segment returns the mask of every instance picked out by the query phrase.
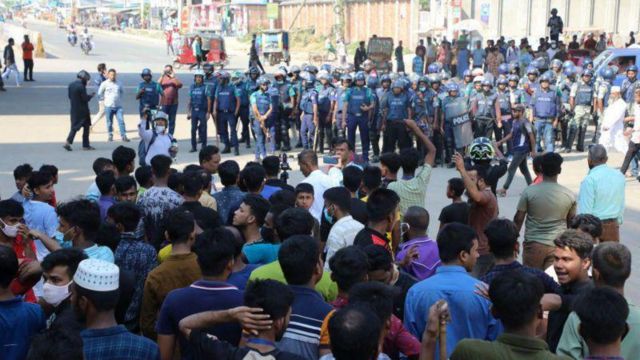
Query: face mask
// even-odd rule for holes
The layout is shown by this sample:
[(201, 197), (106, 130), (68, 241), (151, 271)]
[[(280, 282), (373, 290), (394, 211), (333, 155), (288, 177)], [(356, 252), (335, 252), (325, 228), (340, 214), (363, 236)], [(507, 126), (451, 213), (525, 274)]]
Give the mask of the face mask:
[(43, 293), (42, 297), (49, 305), (57, 306), (63, 301), (70, 295), (69, 286), (73, 281), (65, 285), (60, 286), (54, 285), (46, 281), (43, 286)]
[(261, 227), (260, 232), (261, 236), (264, 241), (269, 243), (273, 243), (275, 239), (274, 229), (265, 227)]
[(1, 223), (2, 221), (3, 226), (2, 231), (6, 236), (10, 238), (14, 238), (17, 236), (18, 232), (18, 225), (9, 225), (4, 222), (5, 221), (0, 220)]
[(73, 236), (70, 235), (70, 233), (74, 228), (72, 227), (62, 234), (63, 240), (66, 241), (71, 241), (73, 240)]
[(156, 131), (159, 133), (163, 133), (165, 131), (166, 127), (164, 126), (156, 126)]
[(421, 87), (418, 89), (422, 92), (424, 92), (428, 89), (425, 87)]
[(327, 209), (325, 207), (323, 210), (323, 215), (325, 219), (329, 224), (333, 224), (334, 222), (334, 217), (329, 214)]

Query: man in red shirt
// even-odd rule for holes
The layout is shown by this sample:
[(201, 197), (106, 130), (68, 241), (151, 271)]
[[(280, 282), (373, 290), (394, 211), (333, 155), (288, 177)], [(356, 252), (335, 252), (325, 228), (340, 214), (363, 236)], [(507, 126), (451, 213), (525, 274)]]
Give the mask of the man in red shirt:
[(584, 48), (588, 50), (595, 51), (596, 45), (597, 43), (594, 37), (593, 33), (589, 33), (587, 38), (584, 43)]
[(183, 87), (182, 82), (176, 77), (172, 65), (166, 65), (162, 76), (159, 81), (159, 83), (163, 91), (163, 95), (160, 100), (160, 104), (163, 112), (169, 115), (169, 133), (173, 135), (175, 128), (175, 124), (178, 107), (178, 90)]
[(24, 35), (24, 41), (21, 46), (22, 46), (24, 66), (24, 81), (35, 81), (33, 78), (33, 68), (34, 64), (33, 59), (33, 53), (34, 47), (30, 40), (28, 35)]

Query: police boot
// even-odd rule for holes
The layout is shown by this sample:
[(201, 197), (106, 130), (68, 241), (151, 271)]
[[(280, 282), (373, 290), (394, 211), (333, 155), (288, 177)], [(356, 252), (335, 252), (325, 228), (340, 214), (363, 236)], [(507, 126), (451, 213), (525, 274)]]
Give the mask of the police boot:
[(586, 127), (580, 127), (578, 131), (578, 139), (576, 147), (576, 150), (580, 152), (584, 152), (584, 145), (586, 133)]
[(225, 146), (222, 152), (220, 153), (225, 154), (229, 154), (231, 151), (228, 145), (226, 143)]
[(235, 156), (239, 156), (240, 155), (239, 151), (239, 147), (236, 145), (234, 148), (234, 154)]
[(573, 126), (572, 125), (569, 129), (569, 130), (565, 147), (564, 152), (569, 154), (572, 150), (573, 145), (575, 138), (577, 134), (577, 128)]

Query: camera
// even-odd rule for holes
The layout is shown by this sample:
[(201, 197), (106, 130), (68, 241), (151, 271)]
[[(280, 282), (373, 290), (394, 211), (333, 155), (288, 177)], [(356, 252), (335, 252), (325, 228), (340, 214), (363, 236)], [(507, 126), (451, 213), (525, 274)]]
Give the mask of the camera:
[(290, 171), (291, 167), (289, 166), (288, 161), (287, 154), (283, 152), (280, 156), (280, 169), (282, 172), (280, 175), (280, 180), (281, 180), (286, 183), (289, 177), (288, 171)]

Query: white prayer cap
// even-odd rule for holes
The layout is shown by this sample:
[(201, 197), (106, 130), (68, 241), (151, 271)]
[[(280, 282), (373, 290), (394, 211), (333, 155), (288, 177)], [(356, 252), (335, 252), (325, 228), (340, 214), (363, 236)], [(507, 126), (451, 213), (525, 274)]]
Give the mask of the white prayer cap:
[(610, 93), (615, 93), (613, 92), (619, 93), (621, 92), (621, 88), (618, 86), (612, 86), (610, 91), (612, 92)]
[(106, 261), (95, 259), (85, 259), (79, 263), (78, 267), (73, 279), (75, 284), (85, 289), (100, 292), (105, 292), (117, 290), (119, 287), (119, 268), (114, 264)]

